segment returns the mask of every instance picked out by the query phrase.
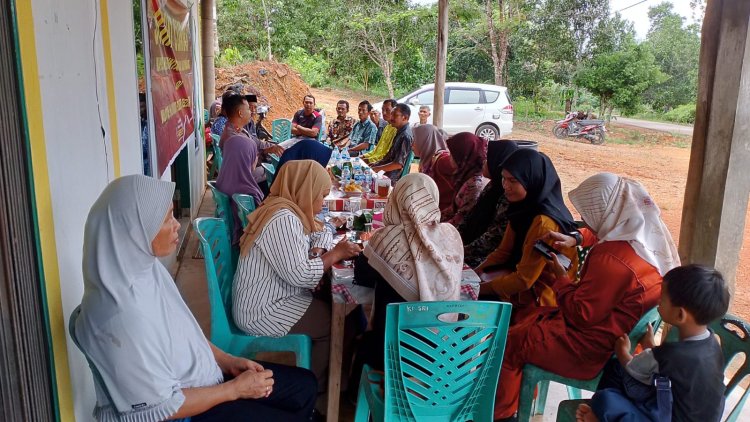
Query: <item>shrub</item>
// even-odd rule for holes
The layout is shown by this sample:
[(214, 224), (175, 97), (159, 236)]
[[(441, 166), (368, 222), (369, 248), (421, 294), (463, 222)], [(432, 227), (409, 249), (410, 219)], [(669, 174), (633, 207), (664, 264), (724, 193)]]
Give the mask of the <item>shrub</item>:
[(293, 47), (288, 53), (286, 61), (293, 69), (300, 73), (304, 81), (312, 87), (317, 88), (328, 84), (328, 71), (330, 67), (329, 63), (323, 58), (316, 54), (311, 56), (307, 51), (300, 47)]
[(216, 65), (219, 67), (226, 67), (238, 65), (247, 62), (245, 58), (238, 48), (231, 46), (222, 51), (216, 59)]
[(696, 104), (684, 104), (686, 105), (681, 105), (671, 110), (664, 115), (664, 118), (669, 121), (680, 123), (687, 123), (691, 124), (695, 122), (696, 110)]

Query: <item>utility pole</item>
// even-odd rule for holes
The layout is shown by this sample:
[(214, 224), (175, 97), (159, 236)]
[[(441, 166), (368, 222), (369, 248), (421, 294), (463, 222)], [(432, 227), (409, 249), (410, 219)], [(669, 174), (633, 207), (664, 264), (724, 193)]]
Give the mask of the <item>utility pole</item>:
[(203, 92), (204, 108), (208, 109), (215, 99), (215, 75), (214, 60), (216, 41), (216, 13), (215, 0), (201, 0), (201, 35), (202, 57)]
[(433, 125), (439, 128), (443, 128), (443, 110), (445, 89), (448, 34), (449, 25), (448, 20), (448, 0), (439, 0), (438, 7), (437, 54), (436, 65), (436, 70), (434, 90), (433, 115)]

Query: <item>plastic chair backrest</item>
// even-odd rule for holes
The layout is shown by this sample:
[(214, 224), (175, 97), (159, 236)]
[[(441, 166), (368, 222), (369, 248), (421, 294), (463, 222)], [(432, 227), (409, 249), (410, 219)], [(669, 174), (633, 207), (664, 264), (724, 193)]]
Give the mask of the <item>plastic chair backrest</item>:
[(272, 184), (275, 176), (275, 169), (272, 164), (267, 163), (263, 163), (261, 164), (264, 169), (266, 177), (266, 181), (268, 185), (269, 189)]
[(292, 121), (288, 119), (275, 119), (272, 123), (272, 139), (274, 143), (282, 142), (291, 138)]
[(205, 109), (204, 110), (204, 125), (208, 125), (210, 119), (210, 115), (209, 110)]
[(238, 215), (242, 224), (243, 230), (247, 225), (248, 221), (247, 218), (251, 212), (255, 210), (256, 207), (254, 198), (252, 196), (244, 194), (235, 194), (231, 196), (237, 207)]
[(232, 285), (235, 271), (229, 239), (224, 221), (216, 218), (198, 218), (193, 222), (204, 256), (210, 306), (211, 326), (211, 341), (220, 348), (224, 348), (220, 339), (228, 339), (233, 332), (239, 332), (233, 323), (232, 306)]
[[(724, 358), (725, 370), (735, 356), (739, 354), (744, 354), (744, 360), (727, 384), (725, 392), (725, 398), (739, 385), (742, 380), (750, 374), (750, 325), (742, 319), (727, 313), (724, 317), (710, 324), (711, 329), (720, 339), (722, 353)], [(730, 422), (738, 420), (741, 411), (750, 395), (750, 389), (746, 389), (736, 405), (729, 414), (726, 420)]]
[(216, 167), (217, 171), (220, 171), (223, 160), (222, 152), (219, 146), (220, 138), (218, 135), (212, 134), (212, 140), (213, 138), (212, 147), (214, 154), (214, 160), (216, 163)]
[(214, 181), (209, 181), (207, 184), (211, 190), (213, 199), (216, 205), (215, 217), (220, 218), (224, 221), (228, 234), (233, 233), (234, 227), (234, 218), (232, 214), (232, 210), (229, 197), (217, 189)]
[(411, 165), (414, 158), (414, 153), (410, 152), (404, 165), (402, 170), (401, 177), (403, 177), (409, 174)]
[[(461, 301), (457, 302), (413, 302), (388, 305), (385, 340), (385, 420), (492, 420), (495, 394), (504, 352), (511, 309), (511, 304), (496, 302)], [(468, 318), (441, 320), (440, 315), (457, 313)]]
[(654, 307), (643, 315), (628, 335), (631, 342), (631, 352), (633, 352), (639, 341), (647, 333), (647, 325), (651, 324), (655, 334), (660, 327), (662, 320), (661, 316), (658, 312), (658, 307)]

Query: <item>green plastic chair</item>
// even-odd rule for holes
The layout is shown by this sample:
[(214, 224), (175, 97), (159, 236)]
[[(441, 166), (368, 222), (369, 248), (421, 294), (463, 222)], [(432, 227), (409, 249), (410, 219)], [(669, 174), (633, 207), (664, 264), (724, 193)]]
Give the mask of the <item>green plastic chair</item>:
[(204, 125), (208, 125), (210, 119), (210, 115), (209, 110), (205, 109), (204, 110)]
[(211, 134), (213, 140), (212, 145), (214, 156), (214, 163), (217, 176), (220, 169), (223, 161), (223, 157), (221, 149), (219, 146), (220, 136), (213, 134)]
[(272, 164), (266, 163), (261, 163), (261, 164), (264, 169), (266, 177), (266, 181), (268, 185), (269, 189), (272, 184), (275, 176), (275, 169)]
[(274, 169), (274, 170), (278, 170), (279, 163), (280, 161), (280, 157), (275, 154), (271, 153), (270, 155), (269, 153), (270, 162)]
[(242, 224), (243, 229), (247, 226), (248, 222), (247, 217), (256, 209), (254, 197), (244, 194), (235, 194), (231, 196), (236, 205), (237, 209), (238, 215)]
[[(727, 313), (723, 318), (710, 324), (711, 330), (719, 337), (726, 370), (734, 357), (739, 354), (744, 353), (745, 359), (743, 363), (728, 381), (724, 395), (726, 399), (733, 391), (750, 373), (750, 362), (746, 359), (750, 354), (750, 325), (742, 319)], [(575, 411), (581, 403), (589, 403), (589, 400), (567, 400), (562, 402), (558, 408), (557, 421), (575, 422)], [(725, 422), (737, 422), (750, 394), (750, 389), (747, 389), (727, 416)]]
[(216, 205), (214, 217), (222, 219), (224, 222), (230, 237), (234, 229), (234, 223), (230, 201), (229, 197), (217, 189), (214, 181), (210, 181), (206, 183), (211, 190), (213, 199)]
[(211, 322), (210, 329), (210, 341), (220, 349), (230, 354), (252, 358), (259, 352), (295, 352), (297, 366), (310, 369), (311, 365), (311, 339), (305, 334), (292, 334), (277, 338), (251, 336), (239, 330), (233, 322), (232, 309), (232, 287), (235, 270), (229, 239), (223, 220), (214, 218), (198, 218), (193, 222), (204, 256), (207, 280)]
[[(388, 305), (385, 339), (385, 397), (381, 396), (377, 382), (383, 379), (365, 365), (360, 382), (355, 421), (367, 421), (371, 413), (374, 420), (405, 421), (491, 421), (500, 369), (504, 353), (511, 308), (509, 303), (475, 301), (452, 302), (413, 302)], [(466, 317), (457, 321), (441, 320), (440, 315), (457, 313)]]
[(404, 165), (402, 171), (401, 176), (402, 178), (408, 174), (410, 173), (410, 169), (412, 162), (414, 158), (414, 153), (410, 152)]
[[(601, 377), (601, 370), (594, 378), (587, 380), (580, 380), (564, 377), (545, 370), (530, 364), (526, 364), (523, 369), (522, 382), (519, 401), (518, 418), (520, 422), (529, 422), (533, 414), (543, 416), (550, 380), (567, 386), (569, 399), (581, 399), (581, 390), (595, 391)], [(646, 332), (647, 325), (651, 324), (655, 333), (661, 324), (661, 317), (656, 306), (644, 314), (628, 335), (632, 344), (631, 353), (635, 348), (640, 340)], [(536, 401), (533, 397), (538, 383), (539, 387), (538, 394)]]
[[(69, 318), (68, 329), (71, 338), (78, 349), (84, 356), (92, 373), (94, 382), (104, 394), (110, 404), (114, 403), (100, 373), (87, 353), (80, 344), (76, 334), (75, 324), (80, 313), (80, 305), (74, 309)], [(189, 422), (190, 418), (176, 419), (175, 422)], [(117, 420), (121, 420), (120, 416), (116, 413)]]
[(282, 142), (291, 138), (292, 121), (288, 119), (275, 119), (272, 123), (272, 142), (277, 143)]

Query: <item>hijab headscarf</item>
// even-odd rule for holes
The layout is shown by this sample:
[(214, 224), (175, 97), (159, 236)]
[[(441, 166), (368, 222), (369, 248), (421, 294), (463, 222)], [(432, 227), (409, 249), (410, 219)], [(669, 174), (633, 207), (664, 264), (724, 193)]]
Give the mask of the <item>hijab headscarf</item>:
[(429, 176), (433, 175), (431, 169), (433, 162), (433, 158), (438, 151), (448, 150), (446, 140), (448, 135), (444, 131), (430, 124), (415, 127), (412, 129), (414, 138), (414, 147), (419, 153), (419, 168), (420, 172)]
[(397, 183), (386, 205), (383, 216), (384, 227), (375, 232), (364, 251), (370, 265), (407, 301), (433, 301), (458, 300), (460, 296), (460, 284), (463, 265), (463, 247), (457, 230), (449, 223), (440, 223), (440, 212), (438, 204), (438, 190), (434, 181), (429, 177), (420, 173), (414, 173), (406, 176)]
[(329, 161), (333, 151), (332, 149), (317, 141), (312, 139), (303, 139), (295, 144), (284, 152), (281, 156), (276, 170), (279, 172), (283, 165), (289, 161), (300, 160), (313, 160), (317, 162), (325, 168)]
[(487, 158), (488, 141), (484, 140), (469, 132), (462, 132), (448, 139), (447, 146), (456, 165), (457, 169), (455, 175), (454, 191), (459, 192), (464, 183), (473, 177), (481, 174), (485, 162)]
[(269, 195), (260, 206), (250, 215), (248, 224), (240, 241), (240, 254), (245, 256), (268, 222), (279, 209), (287, 209), (293, 212), (300, 219), (306, 235), (323, 230), (323, 223), (316, 219), (314, 210), (315, 204), (319, 197), (328, 193), (331, 187), (331, 180), (327, 171), (318, 163), (312, 160), (289, 161), (279, 172), (271, 187)]
[(84, 294), (80, 314), (76, 321), (76, 334), (81, 345), (100, 373), (111, 398), (111, 403), (98, 384), (95, 415), (98, 420), (118, 420), (131, 421), (166, 419), (177, 411), (185, 399), (180, 389), (216, 385), (222, 381), (222, 374), (214, 358), (208, 342), (190, 311), (182, 299), (168, 271), (153, 254), (151, 243), (159, 231), (172, 200), (175, 184), (140, 175), (120, 177), (108, 185), (90, 210), (84, 230), (83, 261)]
[(679, 256), (670, 233), (660, 217), (660, 210), (643, 186), (637, 182), (611, 173), (600, 173), (587, 179), (569, 193), (569, 198), (584, 220), (596, 233), (600, 243), (608, 241), (627, 241), (638, 255), (657, 269), (662, 276), (671, 269), (680, 265)]
[(508, 210), (509, 222), (515, 234), (515, 240), (513, 250), (508, 264), (515, 265), (520, 261), (526, 236), (534, 218), (539, 215), (545, 215), (555, 221), (564, 234), (577, 228), (571, 214), (564, 203), (561, 190), (561, 182), (551, 160), (545, 155), (534, 150), (525, 148), (515, 151), (503, 164), (503, 170), (507, 171), (520, 182), (525, 189), (527, 194), (524, 200), (510, 203)]
[(504, 161), (518, 149), (517, 143), (509, 140), (489, 141), (487, 153), (487, 165), (490, 175), (491, 181), (485, 188), (474, 207), (461, 225), (462, 229), (461, 234), (464, 245), (472, 242), (485, 233), (492, 222), (500, 199), (504, 194), (504, 190), (502, 184), (502, 165)]

